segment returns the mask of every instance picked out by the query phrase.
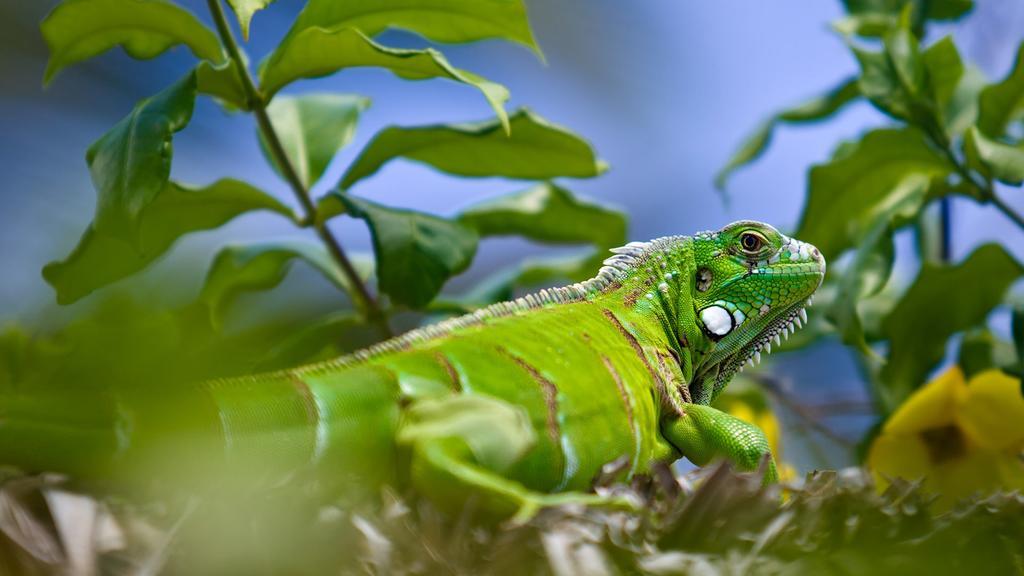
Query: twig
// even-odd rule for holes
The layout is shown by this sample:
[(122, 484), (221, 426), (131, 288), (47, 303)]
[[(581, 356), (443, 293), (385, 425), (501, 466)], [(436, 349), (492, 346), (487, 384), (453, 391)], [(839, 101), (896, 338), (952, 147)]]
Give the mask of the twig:
[(260, 90), (250, 73), (229, 25), (220, 0), (206, 0), (222, 43), (238, 71), (249, 106), (256, 117), (259, 130), (267, 142), (268, 150), (304, 210), (304, 221), (312, 225), (319, 237), (354, 289), (354, 295), (367, 320), (376, 323), (386, 336), (391, 336), (391, 330), (381, 309), (362, 281), (337, 239), (323, 222), (318, 221), (316, 206), (287, 155), (266, 111), (266, 103)]
[(812, 428), (826, 437), (851, 450), (854, 445), (852, 441), (840, 435), (824, 424), (806, 407), (784, 391), (776, 379), (766, 375), (757, 375), (753, 377), (760, 382), (770, 394)]

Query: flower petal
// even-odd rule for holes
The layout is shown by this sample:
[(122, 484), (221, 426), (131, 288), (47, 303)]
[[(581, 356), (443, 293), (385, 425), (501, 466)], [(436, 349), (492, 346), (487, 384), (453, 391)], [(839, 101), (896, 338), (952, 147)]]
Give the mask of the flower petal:
[(967, 393), (963, 374), (959, 367), (954, 366), (917, 390), (896, 410), (886, 423), (883, 429), (884, 433), (903, 434), (912, 434), (925, 430), (949, 425), (955, 423), (955, 412)]
[(884, 489), (888, 484), (888, 478), (900, 477), (911, 481), (928, 475), (932, 470), (929, 451), (923, 440), (918, 435), (894, 434), (883, 432), (873, 442), (867, 457), (866, 464), (871, 470), (879, 489)]
[(1024, 398), (1021, 394), (1019, 380), (1009, 376), (998, 370), (989, 370), (974, 376), (968, 384), (966, 397), (964, 402), (958, 411), (957, 420), (960, 425), (978, 445), (993, 450), (1017, 453), (1024, 449)]

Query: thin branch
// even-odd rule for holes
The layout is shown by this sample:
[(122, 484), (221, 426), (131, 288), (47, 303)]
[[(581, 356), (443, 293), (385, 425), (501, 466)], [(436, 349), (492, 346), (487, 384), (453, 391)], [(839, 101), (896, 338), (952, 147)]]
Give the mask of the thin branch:
[(837, 433), (819, 420), (813, 412), (782, 389), (781, 385), (776, 379), (769, 376), (758, 375), (754, 378), (759, 381), (772, 396), (812, 428), (826, 437), (847, 448), (853, 449), (853, 442)]
[(943, 153), (959, 175), (979, 192), (982, 201), (993, 205), (1020, 228), (1024, 231), (1024, 218), (997, 196), (991, 180), (979, 181), (969, 169), (960, 160), (953, 151), (951, 142), (942, 134), (941, 138), (936, 136), (932, 130), (926, 130), (926, 135), (932, 142)]
[(380, 327), (386, 337), (391, 335), (391, 330), (378, 303), (365, 286), (337, 239), (323, 223), (318, 221), (316, 207), (309, 193), (287, 155), (266, 111), (266, 103), (260, 90), (250, 73), (229, 25), (220, 0), (206, 0), (222, 43), (236, 67), (249, 105), (256, 117), (259, 130), (267, 143), (270, 154), (304, 210), (304, 221), (310, 223), (353, 288), (356, 299), (366, 318)]

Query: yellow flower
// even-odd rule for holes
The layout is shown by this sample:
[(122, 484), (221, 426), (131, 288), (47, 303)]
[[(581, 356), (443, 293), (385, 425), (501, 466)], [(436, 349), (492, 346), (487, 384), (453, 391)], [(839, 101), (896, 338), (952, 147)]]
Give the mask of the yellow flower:
[(1024, 489), (1024, 403), (1019, 380), (996, 370), (979, 373), (967, 383), (959, 367), (953, 367), (912, 394), (887, 421), (869, 451), (867, 462), (881, 490), (888, 485), (888, 478), (924, 479), (926, 488), (938, 495), (940, 507), (948, 507), (958, 499), (976, 492), (985, 493), (1000, 489)]
[(764, 432), (772, 453), (776, 461), (780, 481), (784, 482), (794, 480), (797, 476), (796, 470), (790, 465), (782, 460), (781, 431), (779, 422), (762, 390), (757, 386), (742, 379), (738, 379), (722, 392), (713, 404), (714, 407), (727, 413), (745, 422), (756, 425)]

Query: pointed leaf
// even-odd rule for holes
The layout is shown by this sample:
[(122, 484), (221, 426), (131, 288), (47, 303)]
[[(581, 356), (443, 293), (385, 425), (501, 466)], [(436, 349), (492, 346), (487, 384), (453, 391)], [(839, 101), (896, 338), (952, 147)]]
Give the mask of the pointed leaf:
[(44, 279), (56, 289), (58, 302), (62, 304), (70, 304), (99, 288), (143, 269), (169, 249), (178, 238), (192, 232), (216, 228), (244, 213), (257, 210), (267, 210), (291, 217), (291, 211), (272, 197), (242, 182), (234, 180), (221, 180), (205, 188), (193, 189), (172, 182), (141, 212), (138, 222), (138, 242), (129, 241), (93, 226), (87, 229), (75, 250), (63, 261), (50, 263), (43, 270)]
[(465, 270), (471, 262), (476, 251), (478, 238), (474, 231), (457, 222), (418, 212), (391, 208), (343, 194), (335, 193), (344, 205), (347, 213), (366, 222), (372, 234), (379, 288), (398, 303), (414, 308), (421, 308), (434, 299), (449, 278)]
[(914, 189), (900, 186), (908, 176), (919, 175), (932, 179), (944, 177), (952, 172), (952, 167), (928, 145), (920, 132), (912, 128), (897, 129), (881, 129), (870, 132), (846, 155), (829, 163), (813, 167), (810, 174), (808, 197), (796, 237), (814, 244), (831, 260), (850, 247), (867, 231), (876, 217), (902, 201), (901, 195), (914, 193)]
[(398, 28), (417, 33), (432, 41), (446, 43), (462, 43), (494, 38), (520, 43), (541, 54), (530, 28), (523, 0), (389, 0), (385, 3), (378, 0), (309, 0), (282, 44), (287, 44), (296, 34), (313, 27), (332, 29), (347, 27), (356, 28), (371, 37), (389, 28)]
[(1024, 396), (1024, 303), (1017, 303), (1013, 308), (1011, 318), (1011, 332), (1016, 353), (1016, 360), (1013, 372), (1016, 376), (1022, 380), (1021, 391)]
[[(208, 272), (199, 298), (209, 309), (212, 324), (219, 328), (230, 305), (244, 292), (269, 290), (282, 282), (294, 261), (301, 260), (310, 265), (334, 285), (345, 292), (351, 292), (347, 279), (322, 245), (303, 241), (278, 241), (255, 244), (227, 246), (218, 253)], [(361, 259), (352, 259), (361, 275), (368, 274), (368, 262)]]
[(550, 183), (541, 183), (526, 190), (477, 203), (463, 210), (458, 217), (459, 222), (476, 230), (480, 236), (516, 235), (542, 242), (553, 243), (590, 243), (603, 249), (624, 244), (626, 237), (626, 218), (624, 213), (577, 198), (569, 191)]
[(379, 132), (354, 161), (342, 178), (340, 188), (348, 189), (360, 180), (374, 174), (386, 163), (396, 158), (403, 158), (427, 164), (450, 174), (473, 177), (503, 176), (508, 178), (541, 180), (562, 177), (589, 178), (603, 173), (608, 167), (596, 157), (594, 151), (586, 141), (564, 128), (554, 125), (525, 109), (520, 109), (511, 118), (511, 134), (506, 134), (497, 121), (455, 125), (434, 125), (418, 127), (389, 127)]
[(1011, 146), (986, 137), (975, 127), (971, 127), (968, 131), (964, 140), (965, 155), (970, 165), (984, 174), (1011, 185), (1020, 185), (1024, 180), (1024, 148)]
[[(999, 305), (1008, 287), (1024, 273), (1024, 268), (998, 244), (986, 244), (976, 249), (962, 262), (953, 266), (924, 263), (918, 277), (883, 323), (883, 330), (890, 344), (889, 359), (880, 376), (887, 386), (881, 391), (890, 409), (896, 406), (913, 390), (923, 383), (929, 371), (943, 356), (948, 338), (955, 333), (980, 324), (995, 306)], [(971, 286), (970, 295), (954, 296), (957, 288)]]
[(98, 198), (94, 227), (110, 234), (130, 238), (137, 229), (140, 214), (166, 186), (170, 170), (172, 151), (172, 135), (186, 126), (192, 115), (196, 92), (196, 75), (190, 72), (186, 77), (154, 96), (139, 102), (130, 115), (121, 120), (88, 149), (86, 157)]
[(260, 68), (260, 81), (268, 98), (290, 83), (300, 79), (326, 76), (347, 68), (372, 66), (384, 68), (405, 79), (416, 80), (443, 78), (469, 85), (479, 89), (500, 119), (507, 122), (504, 104), (509, 96), (506, 87), (451, 66), (441, 53), (432, 49), (414, 50), (383, 47), (355, 28), (330, 29), (310, 28), (299, 33), (287, 43), (280, 46)]
[[(887, 15), (896, 17), (907, 4), (906, 0), (842, 0), (847, 12), (852, 15)], [(963, 16), (972, 9), (974, 4), (973, 0), (932, 0), (923, 4), (926, 11), (925, 18), (932, 20), (952, 20)]]
[(196, 57), (218, 63), (225, 61), (218, 37), (190, 13), (170, 2), (159, 0), (66, 0), (56, 6), (42, 22), (41, 30), (51, 54), (44, 77), (44, 83), (48, 83), (63, 68), (98, 55), (116, 46), (121, 46), (133, 58), (146, 59), (155, 57), (174, 45), (181, 44), (187, 45)]
[(589, 251), (566, 256), (535, 258), (528, 258), (517, 264), (500, 270), (486, 277), (466, 293), (453, 301), (463, 307), (474, 308), (501, 301), (512, 300), (516, 295), (516, 290), (560, 281), (577, 282), (594, 276), (606, 254), (604, 251)]
[(997, 138), (1003, 135), (1011, 122), (1020, 118), (1024, 113), (1024, 42), (1018, 50), (1014, 64), (1011, 70), (1003, 80), (984, 89), (979, 98), (979, 108), (978, 127), (986, 135), (992, 138)]
[[(360, 113), (369, 106), (369, 99), (360, 96), (337, 94), (310, 94), (297, 97), (277, 97), (267, 108), (267, 112), (289, 159), (305, 187), (309, 189), (318, 181), (337, 152), (349, 143), (354, 134)], [(262, 132), (259, 133), (260, 141), (263, 152), (279, 175), (283, 173), (273, 160)]]
[(952, 36), (947, 36), (926, 49), (921, 56), (921, 63), (925, 75), (926, 89), (932, 101), (940, 111), (945, 110), (952, 100), (964, 73), (964, 66)]
[(197, 92), (214, 98), (219, 101), (221, 105), (231, 111), (238, 110), (246, 111), (250, 110), (249, 102), (240, 78), (238, 69), (233, 60), (229, 60), (217, 66), (206, 61), (200, 63), (196, 68)]
[(896, 201), (876, 217), (870, 229), (856, 242), (858, 247), (854, 257), (837, 282), (837, 293), (824, 314), (835, 327), (843, 342), (868, 354), (868, 348), (858, 307), (864, 300), (880, 292), (888, 281), (893, 265), (895, 254), (893, 240), (893, 232), (900, 224), (916, 215), (924, 204), (930, 181), (926, 176), (911, 173), (891, 195)]
[(756, 131), (747, 138), (715, 177), (715, 186), (721, 190), (725, 188), (728, 178), (735, 170), (752, 162), (762, 154), (769, 144), (775, 127), (779, 124), (800, 124), (821, 120), (833, 115), (848, 103), (856, 99), (860, 95), (857, 78), (848, 78), (825, 94), (794, 107), (779, 112), (759, 126)]
[(265, 8), (275, 0), (228, 0), (239, 22), (244, 38), (248, 41), (250, 23), (254, 13)]

